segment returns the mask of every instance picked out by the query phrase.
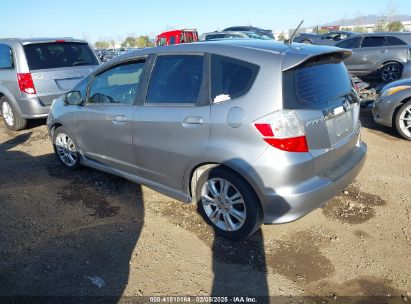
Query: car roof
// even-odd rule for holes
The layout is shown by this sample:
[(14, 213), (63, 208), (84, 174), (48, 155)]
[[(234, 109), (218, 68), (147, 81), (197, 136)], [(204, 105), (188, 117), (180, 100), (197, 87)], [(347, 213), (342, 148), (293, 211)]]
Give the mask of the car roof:
[(6, 38), (0, 39), (0, 41), (15, 42), (16, 42), (20, 43), (24, 45), (31, 44), (43, 43), (64, 42), (72, 42), (83, 43), (87, 43), (86, 41), (69, 37), (55, 37), (51, 38), (45, 37), (40, 37), (38, 38)]
[(162, 46), (147, 48), (130, 52), (117, 57), (111, 62), (113, 63), (138, 56), (147, 56), (151, 54), (171, 54), (194, 53), (214, 53), (223, 54), (227, 56), (252, 58), (256, 58), (256, 52), (265, 55), (276, 55), (284, 57), (282, 68), (284, 70), (289, 69), (314, 56), (325, 54), (338, 53), (344, 58), (350, 55), (352, 52), (348, 50), (334, 47), (317, 45), (309, 45), (294, 43), (291, 45), (270, 40), (244, 39), (227, 39), (223, 40), (214, 40), (201, 42), (181, 44), (166, 46)]

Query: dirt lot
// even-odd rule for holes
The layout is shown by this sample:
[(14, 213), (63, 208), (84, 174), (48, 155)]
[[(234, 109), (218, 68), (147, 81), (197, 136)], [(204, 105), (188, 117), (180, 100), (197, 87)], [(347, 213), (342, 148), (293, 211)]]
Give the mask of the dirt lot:
[[(0, 296), (27, 295), (110, 295), (112, 303), (130, 296), (178, 295), (319, 296), (334, 302), (347, 296), (359, 296), (350, 300), (373, 301), (369, 296), (381, 296), (384, 302), (411, 301), (411, 242), (410, 223), (411, 201), (411, 143), (399, 138), (389, 129), (375, 126), (368, 111), (362, 111), (363, 139), (367, 142), (369, 149), (366, 165), (354, 184), (325, 206), (297, 221), (289, 224), (265, 226), (250, 239), (235, 243), (214, 237), (212, 230), (205, 225), (193, 205), (184, 205), (145, 187), (87, 168), (72, 172), (62, 167), (54, 156), (45, 125), (38, 124), (23, 132), (15, 133), (8, 131), (0, 124)], [(290, 298), (274, 297), (273, 302)]]

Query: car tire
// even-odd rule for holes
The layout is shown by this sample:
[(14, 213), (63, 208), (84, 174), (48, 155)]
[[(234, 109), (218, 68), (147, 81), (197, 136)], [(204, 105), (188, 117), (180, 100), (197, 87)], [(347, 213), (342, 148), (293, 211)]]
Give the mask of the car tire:
[(262, 222), (263, 214), (260, 202), (256, 194), (250, 185), (240, 176), (233, 172), (222, 167), (215, 167), (204, 171), (197, 182), (196, 191), (196, 199), (199, 211), (208, 224), (212, 226), (217, 234), (227, 239), (234, 240), (239, 240), (248, 237), (258, 230)]
[(301, 43), (306, 44), (311, 44), (313, 43), (309, 40), (304, 40), (302, 41), (301, 42)]
[(396, 62), (391, 62), (383, 65), (379, 70), (379, 77), (383, 82), (387, 83), (398, 80), (401, 78), (402, 74), (402, 69), (403, 69), (402, 65)]
[(396, 112), (395, 119), (395, 125), (396, 129), (400, 135), (404, 138), (408, 140), (411, 140), (411, 100), (409, 100), (401, 106)]
[(27, 124), (27, 120), (20, 116), (18, 112), (13, 105), (9, 100), (7, 97), (4, 96), (0, 98), (0, 107), (1, 115), (2, 115), (5, 126), (9, 129), (15, 131), (23, 130), (26, 126)]
[(77, 149), (77, 146), (72, 136), (62, 127), (58, 127), (53, 134), (53, 143), (54, 151), (57, 157), (64, 166), (70, 169), (77, 169), (80, 165), (80, 155)]

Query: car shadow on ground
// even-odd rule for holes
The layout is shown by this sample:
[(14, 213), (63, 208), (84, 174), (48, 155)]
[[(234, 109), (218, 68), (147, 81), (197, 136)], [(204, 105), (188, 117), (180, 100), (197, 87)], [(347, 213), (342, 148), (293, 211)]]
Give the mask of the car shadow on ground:
[(14, 137), (0, 145), (0, 204), (2, 212), (0, 214), (0, 295), (8, 297), (57, 296), (111, 296), (105, 299), (105, 303), (117, 303), (128, 283), (130, 258), (139, 239), (144, 222), (144, 200), (140, 186), (117, 177), (86, 168), (75, 171), (64, 168), (52, 153), (36, 157), (13, 149), (19, 144), (29, 144), (31, 132)]

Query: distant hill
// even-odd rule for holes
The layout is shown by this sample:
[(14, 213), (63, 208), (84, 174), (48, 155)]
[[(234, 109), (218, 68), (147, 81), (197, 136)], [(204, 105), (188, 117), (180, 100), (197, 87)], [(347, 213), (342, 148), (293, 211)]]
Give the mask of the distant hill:
[[(345, 26), (349, 25), (366, 24), (373, 24), (377, 23), (381, 16), (375, 15), (365, 15), (367, 16), (363, 16), (347, 19), (342, 19), (327, 23), (323, 24), (322, 25), (322, 26), (335, 25), (340, 25)], [(411, 16), (409, 15), (394, 15), (390, 17), (389, 16), (388, 20), (393, 21), (411, 21)]]

